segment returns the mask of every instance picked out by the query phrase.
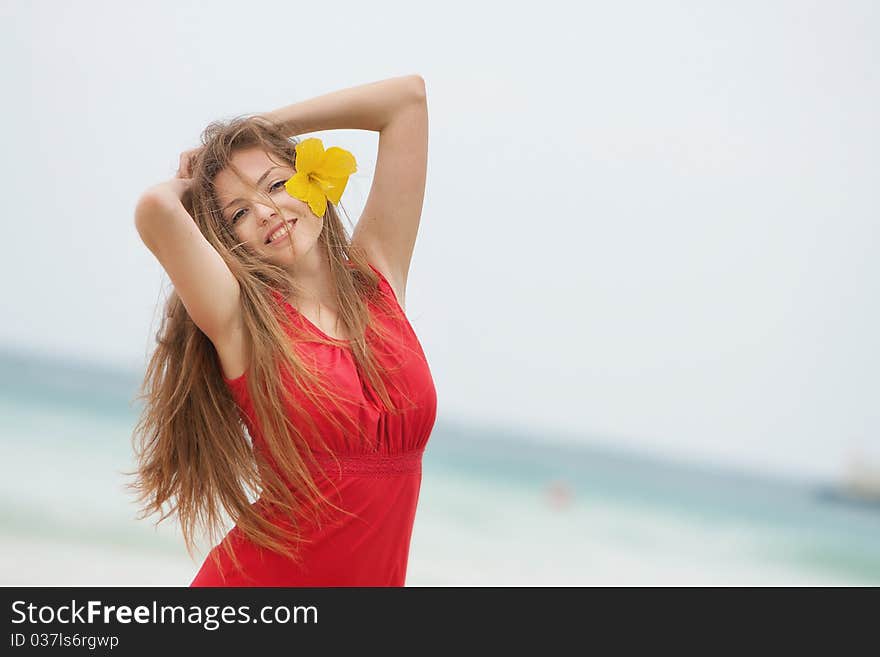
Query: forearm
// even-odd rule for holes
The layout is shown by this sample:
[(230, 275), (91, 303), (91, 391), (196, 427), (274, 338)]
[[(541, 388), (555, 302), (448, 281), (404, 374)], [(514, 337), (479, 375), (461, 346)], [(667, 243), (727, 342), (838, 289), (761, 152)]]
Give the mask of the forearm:
[(147, 189), (144, 193), (144, 195), (150, 194), (152, 196), (156, 196), (172, 200), (182, 200), (184, 196), (190, 189), (190, 181), (179, 178), (172, 178), (156, 184)]
[(333, 129), (360, 129), (380, 132), (400, 109), (413, 102), (422, 102), (425, 98), (424, 80), (418, 75), (408, 75), (343, 89), (283, 107), (260, 115), (281, 126), (288, 136)]
[(169, 206), (175, 206), (180, 203), (185, 204), (189, 199), (190, 181), (178, 178), (174, 178), (158, 183), (150, 187), (141, 195), (141, 199), (148, 197), (154, 202), (160, 202), (164, 205)]
[(157, 209), (174, 212), (178, 208), (182, 208), (192, 217), (190, 186), (191, 179), (172, 178), (154, 185), (145, 190), (138, 200), (135, 211), (136, 217), (143, 214), (154, 214)]

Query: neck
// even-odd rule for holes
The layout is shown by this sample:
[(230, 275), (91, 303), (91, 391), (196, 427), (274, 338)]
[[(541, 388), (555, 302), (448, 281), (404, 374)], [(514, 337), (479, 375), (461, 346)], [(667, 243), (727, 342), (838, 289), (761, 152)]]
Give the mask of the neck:
[(331, 307), (335, 306), (336, 292), (325, 244), (320, 242), (287, 270), (302, 291), (292, 300), (295, 306), (320, 306)]

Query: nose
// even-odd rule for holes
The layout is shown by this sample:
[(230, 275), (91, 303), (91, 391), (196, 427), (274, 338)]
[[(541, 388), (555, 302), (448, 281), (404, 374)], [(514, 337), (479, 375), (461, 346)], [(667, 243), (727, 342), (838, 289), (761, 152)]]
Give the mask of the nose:
[(255, 203), (255, 207), (254, 210), (257, 215), (259, 224), (264, 225), (268, 223), (268, 221), (277, 215), (275, 209), (268, 205), (260, 203)]

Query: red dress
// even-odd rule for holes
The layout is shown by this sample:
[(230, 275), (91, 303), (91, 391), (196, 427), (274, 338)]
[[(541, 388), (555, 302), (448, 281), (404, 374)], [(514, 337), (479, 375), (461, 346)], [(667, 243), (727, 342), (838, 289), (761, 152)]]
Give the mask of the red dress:
[[(392, 365), (394, 385), (384, 382), (395, 407), (407, 409), (395, 415), (385, 410), (369, 382), (359, 373), (349, 347), (307, 342), (297, 343), (298, 354), (314, 359), (353, 404), (349, 407), (373, 444), (353, 443), (351, 435), (344, 435), (317, 411), (313, 415), (323, 438), (339, 459), (339, 464), (327, 460), (326, 452), (318, 453), (319, 463), (331, 479), (314, 478), (322, 493), (335, 504), (353, 513), (355, 517), (331, 510), (333, 522), (322, 521), (320, 529), (311, 521), (298, 527), (309, 540), (300, 544), (301, 563), (251, 543), (236, 526), (222, 540), (231, 542), (242, 568), (238, 571), (219, 545), (212, 549), (190, 586), (290, 586), (317, 587), (366, 586), (404, 586), (411, 538), (421, 481), (422, 455), (434, 425), (437, 406), (436, 392), (425, 355), (387, 280), (371, 265), (380, 279), (379, 288), (398, 315), (394, 318), (373, 312), (374, 302), (369, 304), (373, 317), (400, 341), (400, 347), (372, 349), (380, 366)], [(243, 374), (235, 379), (225, 379), (251, 435), (255, 452), (264, 448)], [(327, 339), (327, 335), (284, 300), (280, 301), (298, 326)], [(300, 393), (296, 400), (307, 408), (312, 404)], [(212, 560), (213, 553), (220, 553), (220, 568)], [(378, 338), (368, 332), (371, 347)]]

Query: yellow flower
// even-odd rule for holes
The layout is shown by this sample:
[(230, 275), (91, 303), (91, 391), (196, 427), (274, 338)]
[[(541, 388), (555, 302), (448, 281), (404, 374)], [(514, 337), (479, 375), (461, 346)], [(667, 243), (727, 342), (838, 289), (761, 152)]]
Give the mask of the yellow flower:
[(321, 140), (317, 138), (310, 138), (302, 141), (296, 145), (295, 174), (285, 182), (285, 188), (290, 195), (307, 203), (316, 216), (323, 217), (325, 213), (328, 199), (334, 204), (338, 204), (348, 181), (349, 176), (357, 170), (355, 158), (350, 152), (338, 147), (331, 147), (325, 151)]

